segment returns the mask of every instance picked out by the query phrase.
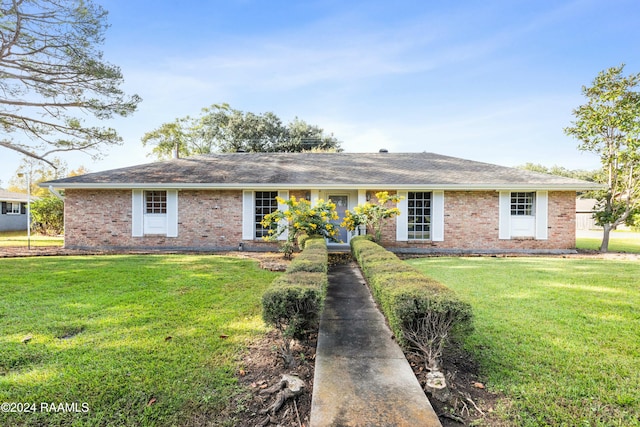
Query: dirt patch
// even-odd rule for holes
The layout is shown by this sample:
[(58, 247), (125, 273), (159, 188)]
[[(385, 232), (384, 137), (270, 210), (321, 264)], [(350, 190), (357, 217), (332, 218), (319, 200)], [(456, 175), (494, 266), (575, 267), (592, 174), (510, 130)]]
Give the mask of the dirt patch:
[[(445, 403), (439, 401), (431, 396), (427, 395), (443, 427), (480, 426), (505, 427), (513, 425), (499, 418), (495, 412), (496, 405), (501, 402), (505, 402), (505, 396), (489, 391), (482, 380), (478, 372), (479, 367), (467, 353), (457, 349), (453, 350), (449, 349), (443, 357), (443, 367), (451, 394), (451, 399)], [(421, 361), (415, 355), (405, 354), (419, 382), (424, 389), (426, 382), (427, 371)]]
[[(257, 426), (266, 421), (268, 415), (260, 413), (272, 403), (274, 396), (262, 396), (260, 391), (277, 384), (284, 374), (295, 374), (305, 382), (307, 386), (302, 395), (288, 402), (274, 415), (269, 420), (268, 426), (298, 427), (310, 425), (310, 417), (317, 337), (313, 336), (307, 343), (296, 342), (294, 348), (297, 364), (296, 368), (286, 369), (277, 351), (281, 343), (277, 333), (272, 331), (259, 341), (252, 344), (240, 361), (242, 368), (237, 375), (242, 390), (229, 405), (225, 417), (235, 426)], [(444, 367), (453, 398), (449, 403), (441, 403), (426, 394), (439, 417), (443, 427), (482, 426), (507, 427), (513, 425), (496, 415), (495, 408), (498, 403), (507, 404), (505, 397), (487, 390), (478, 373), (478, 366), (467, 355), (460, 351), (449, 351), (445, 356)], [(424, 387), (427, 372), (415, 356), (407, 354), (407, 358), (419, 382)]]
[[(235, 426), (249, 426), (253, 427), (259, 425), (284, 426), (309, 426), (311, 406), (317, 336), (313, 335), (305, 342), (295, 342), (292, 348), (296, 363), (295, 367), (285, 367), (278, 351), (281, 341), (276, 331), (271, 331), (261, 340), (252, 344), (240, 362), (242, 367), (237, 374), (238, 379), (243, 391), (236, 396), (230, 404), (227, 411), (228, 420)], [(270, 406), (275, 398), (273, 395), (266, 395), (261, 392), (278, 383), (284, 374), (295, 375), (306, 383), (301, 395), (287, 401), (275, 414), (265, 414), (264, 410)]]

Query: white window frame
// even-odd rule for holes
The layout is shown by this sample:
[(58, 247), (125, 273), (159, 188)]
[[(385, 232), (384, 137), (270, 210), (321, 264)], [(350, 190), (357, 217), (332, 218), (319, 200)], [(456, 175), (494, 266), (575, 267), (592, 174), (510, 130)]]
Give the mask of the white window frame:
[(511, 192), (510, 195), (511, 200), (510, 205), (510, 212), (511, 216), (531, 216), (535, 217), (535, 202), (536, 196), (535, 192)]
[[(499, 239), (504, 240), (523, 238), (532, 238), (538, 240), (544, 240), (548, 239), (548, 191), (499, 191)], [(520, 193), (533, 193), (530, 209), (521, 209), (517, 206), (513, 209), (513, 195)], [(515, 199), (520, 199), (517, 195)]]
[[(242, 239), (254, 241), (257, 240), (262, 240), (262, 237), (257, 236), (257, 229), (256, 192), (277, 192), (277, 196), (285, 200), (289, 198), (289, 190), (284, 190), (262, 189), (260, 190), (243, 190), (242, 201), (243, 199), (242, 218)], [(288, 236), (288, 232), (286, 231), (278, 237), (278, 240), (286, 240)], [(287, 204), (278, 204), (276, 209), (283, 210), (287, 210)]]
[(408, 232), (408, 195), (409, 191), (399, 190), (396, 192), (402, 199), (398, 202), (397, 206), (401, 213), (396, 218), (396, 241), (411, 242), (430, 241), (435, 242), (440, 241), (444, 241), (445, 228), (444, 219), (444, 206), (445, 202), (444, 191), (440, 190), (432, 190), (424, 189), (422, 190), (412, 190), (411, 192), (431, 192), (430, 233), (430, 237), (428, 240), (422, 239), (409, 239)]
[[(432, 203), (433, 197), (432, 192), (426, 191), (409, 191), (407, 194), (407, 211), (408, 219), (407, 240), (410, 241), (431, 240), (432, 234)], [(424, 222), (414, 223), (411, 222), (412, 216), (414, 219), (421, 218)], [(414, 229), (421, 226), (422, 230), (418, 231)], [(414, 230), (409, 230), (413, 226)], [(420, 203), (420, 207), (416, 205)]]
[[(261, 226), (261, 222), (264, 217), (278, 209), (278, 204), (276, 200), (278, 193), (277, 191), (270, 191), (257, 191), (253, 192), (254, 208), (253, 231), (254, 239), (259, 240), (265, 237), (269, 236), (268, 230)], [(265, 207), (262, 203), (265, 201), (269, 201), (270, 205)], [(265, 197), (265, 193), (268, 193), (272, 197)]]
[(7, 203), (6, 210), (6, 214), (11, 215), (21, 215), (22, 203), (18, 202), (5, 202)]
[[(136, 189), (132, 191), (132, 237), (142, 237), (148, 235), (156, 235), (170, 237), (178, 237), (178, 190), (166, 190), (156, 189), (150, 190)], [(166, 200), (159, 212), (148, 212), (147, 199), (147, 193), (154, 191), (166, 191)], [(159, 209), (150, 209), (153, 211)]]

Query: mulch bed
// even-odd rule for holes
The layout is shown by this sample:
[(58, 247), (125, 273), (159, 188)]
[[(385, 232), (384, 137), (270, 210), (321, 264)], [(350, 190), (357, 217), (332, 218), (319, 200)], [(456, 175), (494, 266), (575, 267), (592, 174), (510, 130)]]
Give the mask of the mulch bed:
[[(241, 368), (237, 374), (239, 382), (244, 391), (238, 394), (230, 404), (226, 414), (234, 426), (251, 427), (264, 424), (268, 419), (267, 425), (287, 427), (309, 426), (313, 384), (317, 335), (312, 335), (306, 342), (295, 342), (292, 348), (295, 359), (295, 366), (286, 368), (278, 353), (278, 348), (282, 345), (281, 340), (277, 331), (271, 331), (261, 340), (252, 344), (240, 360)], [(284, 374), (296, 375), (306, 383), (301, 395), (287, 401), (282, 408), (273, 414), (263, 412), (274, 402), (274, 395), (265, 395), (260, 392), (278, 383)]]

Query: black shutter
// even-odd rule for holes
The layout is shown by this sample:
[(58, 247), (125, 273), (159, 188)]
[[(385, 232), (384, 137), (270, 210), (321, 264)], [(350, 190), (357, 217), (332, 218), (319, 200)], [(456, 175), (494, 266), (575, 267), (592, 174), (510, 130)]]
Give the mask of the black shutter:
[(21, 203), (21, 214), (26, 214), (27, 212), (27, 204), (25, 203)]
[(2, 202), (2, 208), (1, 206), (2, 212), (1, 210), (2, 214), (6, 214), (7, 212), (7, 207), (6, 202)]

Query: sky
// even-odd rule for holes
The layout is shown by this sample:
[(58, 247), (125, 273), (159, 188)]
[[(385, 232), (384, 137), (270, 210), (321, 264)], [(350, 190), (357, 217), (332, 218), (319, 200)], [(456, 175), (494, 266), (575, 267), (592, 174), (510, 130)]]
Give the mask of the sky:
[[(151, 162), (150, 147), (142, 147), (141, 138), (147, 132), (180, 117), (199, 115), (201, 108), (223, 102), (238, 110), (256, 113), (273, 112), (285, 122), (298, 117), (335, 135), (346, 152), (376, 152), (383, 147), (392, 152), (430, 152), (507, 166), (518, 166), (529, 162), (572, 169), (596, 169), (600, 164), (597, 156), (577, 150), (578, 142), (562, 132), (573, 120), (572, 111), (585, 101), (581, 87), (590, 85), (600, 71), (625, 63), (625, 74), (640, 72), (640, 3), (636, 0), (530, 0), (431, 1), (259, 0), (155, 0), (95, 0), (108, 11), (109, 28), (102, 48), (105, 60), (122, 68), (125, 92), (143, 97), (135, 114), (103, 123), (116, 128), (124, 140), (123, 145), (106, 149), (100, 162), (80, 153), (61, 156), (71, 170), (83, 166), (92, 172)], [(0, 152), (0, 181), (4, 187), (16, 172), (21, 156), (2, 148)]]

